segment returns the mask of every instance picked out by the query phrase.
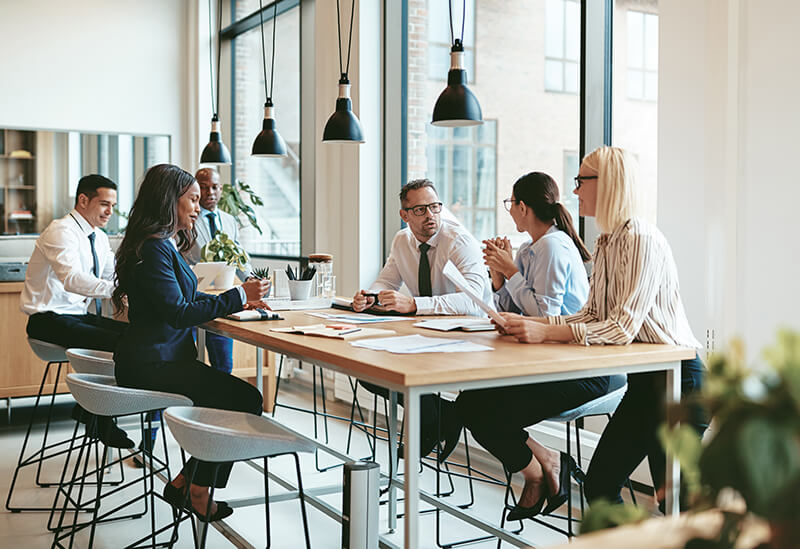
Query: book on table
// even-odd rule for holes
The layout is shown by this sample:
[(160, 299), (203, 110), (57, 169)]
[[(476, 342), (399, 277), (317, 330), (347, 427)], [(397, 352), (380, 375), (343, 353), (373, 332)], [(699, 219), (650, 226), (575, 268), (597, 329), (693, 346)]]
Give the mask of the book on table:
[(378, 336), (385, 336), (395, 334), (393, 330), (380, 329), (374, 328), (364, 328), (353, 325), (339, 324), (312, 324), (314, 325), (295, 326), (275, 328), (270, 329), (274, 332), (316, 336), (330, 338), (347, 340), (365, 337)]
[(488, 318), (475, 318), (471, 319), (459, 318), (433, 318), (431, 319), (424, 319), (414, 324), (414, 326), (424, 328), (440, 331), (451, 331), (458, 330), (470, 332), (479, 331), (493, 331), (495, 327)]

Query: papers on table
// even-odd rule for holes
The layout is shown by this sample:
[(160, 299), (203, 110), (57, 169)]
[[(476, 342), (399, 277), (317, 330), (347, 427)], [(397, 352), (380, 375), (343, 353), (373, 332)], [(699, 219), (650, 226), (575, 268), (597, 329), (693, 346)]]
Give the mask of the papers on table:
[(344, 322), (352, 324), (371, 324), (404, 320), (408, 320), (408, 317), (402, 316), (377, 316), (360, 313), (337, 313), (315, 312), (307, 312), (306, 314), (319, 318), (340, 322)]
[(296, 326), (276, 328), (270, 330), (274, 332), (289, 333), (318, 336), (346, 340), (364, 337), (383, 336), (394, 334), (393, 330), (351, 327), (347, 328), (335, 328), (321, 324), (313, 324), (315, 325)]
[(435, 338), (419, 335), (402, 336), (379, 338), (372, 338), (349, 343), (356, 347), (402, 354), (412, 354), (438, 352), (469, 352), (493, 350), (494, 348), (464, 340), (458, 339)]
[(413, 326), (431, 329), (439, 331), (450, 331), (454, 330), (471, 331), (493, 331), (495, 328), (488, 319), (457, 319), (437, 318), (435, 319), (426, 319), (414, 324)]
[(505, 320), (491, 307), (484, 302), (481, 297), (474, 292), (462, 274), (452, 262), (448, 260), (443, 269), (444, 276), (452, 282), (459, 290), (467, 295), (496, 322), (502, 327), (505, 327)]
[(319, 297), (316, 297), (304, 300), (297, 300), (293, 301), (288, 298), (267, 298), (265, 301), (273, 311), (296, 310), (325, 309), (331, 307), (331, 298)]

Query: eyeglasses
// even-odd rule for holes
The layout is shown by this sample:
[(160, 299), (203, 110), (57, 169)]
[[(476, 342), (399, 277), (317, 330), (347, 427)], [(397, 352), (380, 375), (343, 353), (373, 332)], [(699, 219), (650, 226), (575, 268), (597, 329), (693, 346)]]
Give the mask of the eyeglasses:
[(402, 209), (406, 211), (410, 211), (416, 216), (424, 216), (428, 209), (432, 214), (436, 214), (441, 212), (442, 208), (442, 202), (436, 202), (428, 204), (420, 205)]
[(598, 179), (598, 176), (581, 176), (579, 175), (574, 177), (575, 186), (575, 190), (579, 190), (582, 185), (584, 181), (590, 180), (594, 180)]
[(521, 201), (511, 198), (503, 199), (503, 203), (506, 210), (510, 212), (510, 210), (513, 204), (517, 204)]

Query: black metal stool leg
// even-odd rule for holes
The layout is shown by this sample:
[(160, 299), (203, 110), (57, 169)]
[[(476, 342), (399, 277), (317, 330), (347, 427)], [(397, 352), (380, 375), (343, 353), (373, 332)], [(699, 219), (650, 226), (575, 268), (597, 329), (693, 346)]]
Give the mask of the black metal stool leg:
[(60, 373), (63, 363), (59, 362), (57, 369), (49, 406), (47, 408), (47, 413), (41, 449), (41, 454), (39, 457), (37, 465), (37, 471), (35, 481), (38, 486), (43, 487), (47, 487), (52, 485), (52, 483), (42, 483), (40, 479), (42, 462), (46, 459), (45, 454), (47, 447), (47, 441), (54, 403), (58, 388), (58, 384), (60, 377)]
[(299, 457), (297, 453), (293, 453), (295, 461), (298, 485), (298, 489), (305, 537), (306, 545), (306, 549), (311, 549), (305, 501), (305, 495), (303, 490), (302, 479), (300, 468)]
[(270, 513), (269, 488), (269, 478), (268, 457), (263, 457), (264, 477), (265, 507), (266, 540), (267, 542), (266, 549), (270, 549), (271, 545)]

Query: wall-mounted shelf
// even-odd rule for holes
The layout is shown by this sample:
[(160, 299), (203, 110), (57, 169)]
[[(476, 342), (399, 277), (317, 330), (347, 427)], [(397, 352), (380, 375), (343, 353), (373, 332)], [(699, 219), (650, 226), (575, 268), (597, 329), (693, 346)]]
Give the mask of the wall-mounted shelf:
[[(8, 129), (0, 129), (0, 189), (0, 214), (2, 218), (0, 225), (0, 230), (6, 234), (19, 232), (19, 225), (35, 223), (37, 208), (37, 193), (32, 191), (37, 191), (36, 162), (36, 149), (37, 143), (36, 132), (32, 131)], [(13, 216), (16, 211), (32, 212), (30, 216), (18, 217)], [(27, 151), (31, 156), (12, 155), (13, 151)]]

